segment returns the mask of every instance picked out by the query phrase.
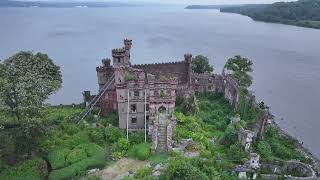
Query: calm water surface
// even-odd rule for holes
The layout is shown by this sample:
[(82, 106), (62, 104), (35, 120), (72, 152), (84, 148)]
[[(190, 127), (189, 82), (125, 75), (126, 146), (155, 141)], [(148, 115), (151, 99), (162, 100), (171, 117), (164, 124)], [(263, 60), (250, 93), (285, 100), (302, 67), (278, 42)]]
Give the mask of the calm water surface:
[(215, 10), (185, 10), (181, 7), (169, 7), (155, 8), (138, 7), (134, 8), (116, 8), (94, 9), (88, 8), (58, 9), (16, 8), (0, 9), (0, 58), (3, 59), (20, 50), (29, 50), (45, 52), (61, 66), (64, 78), (63, 88), (55, 95), (51, 97), (50, 102), (54, 104), (81, 102), (81, 92), (86, 89), (97, 91), (97, 83), (95, 67), (100, 64), (100, 58), (110, 57), (110, 48), (121, 47), (123, 38), (130, 38), (134, 40), (132, 63), (148, 63), (183, 59), (183, 53), (204, 54), (208, 56), (216, 71), (220, 72), (227, 58), (238, 54), (246, 56), (254, 61), (254, 83), (252, 88), (258, 99), (265, 101), (271, 108), (281, 126), (288, 132), (304, 142), (305, 146), (320, 157), (320, 112), (319, 108), (320, 94), (320, 30), (311, 29), (270, 23), (256, 22), (245, 16), (221, 13)]

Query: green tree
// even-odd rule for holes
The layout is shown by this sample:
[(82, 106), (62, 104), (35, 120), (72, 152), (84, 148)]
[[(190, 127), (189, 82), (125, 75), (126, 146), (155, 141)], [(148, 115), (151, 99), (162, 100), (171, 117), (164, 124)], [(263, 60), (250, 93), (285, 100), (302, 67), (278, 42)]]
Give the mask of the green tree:
[(36, 151), (38, 146), (39, 141), (43, 134), (47, 131), (48, 127), (47, 123), (40, 114), (40, 109), (42, 108), (44, 101), (48, 99), (48, 96), (52, 94), (61, 87), (62, 79), (60, 70), (46, 54), (27, 52), (22, 51), (12, 56), (0, 63), (0, 103), (2, 103), (1, 109), (6, 112), (5, 117), (0, 118), (0, 125), (2, 128), (0, 135), (5, 135), (9, 138), (11, 142), (3, 142), (5, 143), (4, 147), (0, 147), (1, 152), (5, 151), (4, 159), (11, 164), (14, 164), (20, 155), (29, 154)]
[(199, 73), (212, 72), (213, 70), (213, 66), (210, 65), (209, 62), (208, 58), (202, 55), (199, 55), (194, 58), (193, 57), (192, 66), (192, 70), (197, 73)]
[(224, 67), (226, 70), (231, 71), (231, 75), (238, 81), (239, 86), (246, 89), (247, 88), (252, 84), (252, 76), (248, 73), (250, 73), (253, 71), (252, 66), (253, 65), (252, 61), (239, 55), (235, 56), (235, 57), (228, 59)]
[(36, 117), (45, 100), (47, 100), (49, 96), (58, 90), (61, 86), (62, 82), (62, 78), (59, 66), (55, 65), (52, 60), (45, 54), (38, 53), (34, 54), (31, 52), (22, 51), (0, 63), (0, 99), (5, 105), (11, 109), (12, 113), (14, 113), (19, 121), (28, 118)]

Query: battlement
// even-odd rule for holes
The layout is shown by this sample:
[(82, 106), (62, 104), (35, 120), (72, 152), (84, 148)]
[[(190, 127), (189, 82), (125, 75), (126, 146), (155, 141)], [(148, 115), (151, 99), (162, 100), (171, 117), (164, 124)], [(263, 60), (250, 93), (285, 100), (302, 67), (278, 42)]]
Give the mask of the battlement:
[(103, 59), (102, 60), (102, 65), (105, 67), (111, 67), (111, 59), (107, 58)]
[(192, 54), (185, 54), (184, 57), (185, 61), (190, 64), (192, 63)]
[(102, 73), (102, 72), (106, 72), (106, 70), (104, 66), (98, 66), (97, 68), (96, 66), (96, 71)]
[(126, 50), (130, 50), (132, 45), (132, 40), (126, 39), (124, 39), (124, 43), (125, 47)]
[(116, 49), (112, 49), (112, 56), (115, 57), (125, 57), (126, 53), (126, 49), (124, 48), (120, 48)]
[(146, 66), (152, 66), (167, 65), (177, 65), (186, 63), (183, 61), (171, 61), (169, 62), (154, 63), (144, 64), (136, 64), (132, 65), (132, 67), (139, 68), (145, 67)]

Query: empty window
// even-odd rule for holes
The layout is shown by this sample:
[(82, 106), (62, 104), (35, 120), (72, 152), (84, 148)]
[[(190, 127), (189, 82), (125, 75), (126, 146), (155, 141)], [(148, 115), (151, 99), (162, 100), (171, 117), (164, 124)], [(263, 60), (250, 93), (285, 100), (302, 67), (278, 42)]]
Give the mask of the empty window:
[(137, 104), (132, 104), (131, 107), (131, 112), (136, 113), (137, 108), (136, 105)]
[(149, 122), (149, 116), (146, 116), (146, 121)]
[(118, 63), (121, 63), (121, 59), (119, 57), (118, 59)]
[(148, 113), (149, 109), (149, 104), (146, 104), (146, 110)]
[(131, 119), (131, 123), (134, 124), (138, 123), (137, 122), (137, 118), (136, 117), (132, 117)]
[(134, 95), (135, 97), (139, 97), (139, 91), (134, 91)]

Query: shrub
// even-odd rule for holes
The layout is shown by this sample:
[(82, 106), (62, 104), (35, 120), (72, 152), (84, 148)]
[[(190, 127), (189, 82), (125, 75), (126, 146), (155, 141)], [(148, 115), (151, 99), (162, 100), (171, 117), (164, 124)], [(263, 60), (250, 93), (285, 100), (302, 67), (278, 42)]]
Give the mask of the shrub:
[(136, 158), (140, 160), (144, 160), (148, 159), (151, 153), (150, 150), (150, 144), (146, 143), (142, 143), (140, 144), (134, 145), (130, 150), (128, 154), (129, 154), (130, 157)]
[(104, 149), (97, 145), (92, 143), (88, 143), (90, 144), (82, 144), (76, 147), (75, 149), (80, 150), (85, 152), (88, 157), (66, 167), (61, 169), (54, 170), (50, 173), (49, 178), (49, 180), (66, 180), (71, 179), (74, 177), (84, 175), (87, 169), (96, 168), (100, 168), (104, 167), (105, 163), (105, 158)]
[(83, 131), (78, 133), (73, 135), (73, 136), (69, 138), (65, 141), (64, 140), (64, 144), (66, 147), (73, 148), (80, 144), (88, 143), (90, 142), (90, 138), (87, 132), (85, 131)]
[(175, 114), (177, 121), (177, 122), (182, 123), (186, 122), (186, 117), (183, 113), (179, 112), (176, 112)]
[(101, 120), (101, 124), (105, 127), (108, 127), (109, 125), (110, 124), (116, 127), (118, 126), (118, 122), (119, 120), (118, 116), (116, 112), (113, 112), (110, 114), (106, 117), (105, 117)]
[(56, 169), (64, 167), (67, 165), (66, 160), (67, 155), (71, 152), (70, 151), (69, 149), (57, 149), (52, 151), (51, 151), (48, 156), (48, 159), (52, 169)]
[(239, 144), (233, 144), (235, 145), (231, 145), (227, 151), (227, 155), (229, 160), (234, 161), (242, 162), (242, 159), (243, 161), (245, 157), (246, 158), (248, 154), (241, 148)]
[(28, 160), (22, 163), (15, 167), (13, 167), (3, 170), (0, 174), (0, 179), (7, 180), (25, 180), (23, 179), (30, 180), (28, 179), (37, 180), (45, 179), (48, 173), (47, 165), (45, 161), (43, 159), (39, 158), (34, 158), (36, 159)]
[(131, 145), (142, 143), (144, 142), (145, 136), (144, 138), (144, 133), (140, 133), (136, 132), (137, 133), (130, 133), (129, 136), (129, 141)]
[(260, 154), (263, 159), (270, 159), (272, 155), (272, 151), (270, 146), (268, 142), (262, 140), (260, 141), (259, 142), (257, 148), (258, 153)]
[(84, 180), (101, 180), (101, 178), (100, 177), (91, 175), (92, 176), (85, 177)]
[(85, 150), (76, 148), (74, 149), (68, 154), (66, 158), (66, 162), (69, 164), (73, 164), (86, 158), (87, 158), (87, 152), (86, 154)]
[(167, 170), (167, 178), (171, 180), (172, 179), (195, 179), (195, 180), (199, 179), (203, 180), (207, 180), (209, 178), (204, 174), (206, 173), (201, 172), (198, 168), (194, 167), (188, 160), (184, 159), (174, 159), (169, 162)]
[(227, 146), (225, 147), (229, 147), (234, 144), (237, 143), (238, 139), (238, 134), (235, 128), (231, 127), (232, 128), (227, 128), (227, 129), (221, 141), (221, 144)]
[(113, 144), (112, 149), (112, 157), (115, 159), (119, 159), (123, 157), (126, 153), (129, 148), (129, 142), (124, 138), (120, 138), (117, 143)]
[(92, 143), (86, 143), (88, 144), (83, 144), (79, 145), (75, 148), (80, 149), (86, 150), (84, 151), (86, 152), (88, 157), (91, 157), (103, 152), (103, 148), (96, 144)]
[(114, 143), (118, 141), (120, 138), (124, 137), (124, 133), (123, 130), (119, 129), (121, 128), (111, 127), (106, 127), (105, 129), (105, 133), (106, 141), (110, 143)]
[(102, 128), (91, 128), (89, 131), (89, 135), (91, 142), (98, 143), (96, 144), (103, 145), (105, 142), (104, 133)]
[(138, 179), (142, 179), (150, 175), (151, 175), (152, 171), (151, 168), (147, 167), (143, 167), (139, 169), (138, 169), (135, 175), (133, 176)]
[(129, 148), (129, 142), (126, 140), (128, 139), (122, 138), (121, 137), (115, 145), (115, 150), (118, 151), (127, 151)]

